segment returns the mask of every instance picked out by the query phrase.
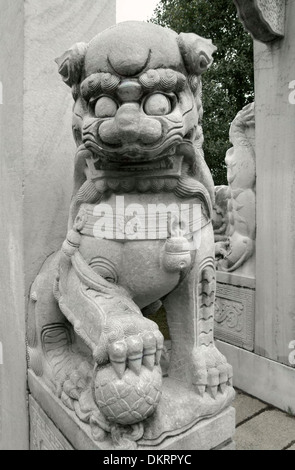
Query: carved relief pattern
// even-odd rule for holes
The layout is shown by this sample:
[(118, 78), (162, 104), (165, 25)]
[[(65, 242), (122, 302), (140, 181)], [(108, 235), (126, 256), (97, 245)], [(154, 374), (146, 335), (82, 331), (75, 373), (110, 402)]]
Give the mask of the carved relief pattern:
[(254, 331), (255, 309), (255, 290), (217, 282), (217, 290), (215, 308), (215, 338), (220, 339), (253, 352), (254, 346)]
[(32, 397), (30, 397), (30, 426), (31, 430), (30, 441), (30, 450), (73, 450), (73, 448), (67, 441), (64, 437), (42, 410)]
[(242, 331), (243, 328), (242, 323), (242, 319), (241, 317), (243, 313), (244, 307), (243, 303), (226, 300), (221, 300), (221, 298), (217, 304), (216, 302), (215, 313), (215, 321), (222, 326), (226, 325), (227, 328), (233, 329), (238, 332)]
[(209, 265), (204, 268), (201, 273), (198, 289), (199, 295), (199, 306), (198, 331), (198, 341), (199, 345), (208, 346), (213, 343), (213, 335), (214, 313), (214, 306), (216, 286), (215, 270), (214, 267)]

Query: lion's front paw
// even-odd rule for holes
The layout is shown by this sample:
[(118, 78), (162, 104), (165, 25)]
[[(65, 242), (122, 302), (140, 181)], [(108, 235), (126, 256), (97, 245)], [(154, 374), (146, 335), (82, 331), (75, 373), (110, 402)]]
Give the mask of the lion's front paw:
[(155, 330), (156, 331), (149, 331), (135, 335), (113, 342), (108, 345), (108, 354), (110, 362), (120, 380), (128, 367), (132, 371), (137, 375), (140, 374), (142, 366), (144, 366), (151, 371), (154, 369), (154, 366), (159, 364), (163, 347), (163, 336), (159, 331)]
[(142, 366), (145, 366), (148, 370), (152, 371), (155, 365), (159, 365), (163, 347), (164, 341), (163, 337), (155, 323), (143, 317), (136, 315), (127, 315), (124, 317), (117, 317), (108, 321), (100, 338), (99, 344), (94, 352), (94, 358), (99, 366), (110, 363), (114, 369), (119, 379), (121, 379), (127, 368), (139, 376)]
[(224, 393), (227, 387), (232, 385), (233, 370), (231, 365), (227, 363), (226, 359), (213, 344), (208, 346), (201, 346), (193, 350), (193, 383), (198, 393), (203, 396), (206, 391), (215, 399), (217, 396), (218, 392)]
[(96, 366), (93, 378), (95, 403), (108, 423), (126, 426), (137, 424), (144, 420), (154, 412), (160, 400), (162, 383), (162, 375), (160, 363), (164, 340), (156, 324), (140, 315), (129, 313), (122, 315), (117, 315), (110, 318), (106, 322), (97, 347), (94, 351), (94, 358)]

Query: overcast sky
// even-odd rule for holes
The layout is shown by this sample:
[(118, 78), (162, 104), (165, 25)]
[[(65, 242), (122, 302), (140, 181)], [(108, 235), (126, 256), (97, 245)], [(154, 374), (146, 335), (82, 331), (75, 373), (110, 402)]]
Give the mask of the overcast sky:
[(157, 4), (160, 0), (117, 0), (117, 23), (124, 21), (133, 20), (145, 21), (151, 17), (154, 9)]

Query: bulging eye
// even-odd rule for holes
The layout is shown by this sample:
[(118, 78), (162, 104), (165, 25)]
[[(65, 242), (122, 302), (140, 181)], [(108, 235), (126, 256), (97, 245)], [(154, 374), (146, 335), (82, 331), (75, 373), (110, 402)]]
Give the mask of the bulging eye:
[(158, 93), (156, 93), (147, 98), (144, 105), (144, 112), (148, 115), (160, 116), (169, 114), (170, 113), (172, 108), (171, 103), (168, 97), (162, 94)]
[(116, 112), (117, 112), (118, 106), (116, 102), (111, 98), (106, 96), (103, 96), (97, 100), (95, 107), (95, 116), (98, 118), (106, 118), (115, 116)]

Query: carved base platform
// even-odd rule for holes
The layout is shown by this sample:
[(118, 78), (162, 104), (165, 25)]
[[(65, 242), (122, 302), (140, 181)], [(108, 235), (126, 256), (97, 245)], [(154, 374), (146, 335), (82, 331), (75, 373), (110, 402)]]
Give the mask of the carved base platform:
[[(111, 441), (104, 441), (103, 443), (95, 442), (92, 437), (88, 426), (79, 421), (75, 414), (66, 408), (42, 382), (36, 375), (29, 370), (29, 387), (31, 392), (30, 401), (31, 436), (31, 450), (40, 450), (44, 449), (51, 450), (114, 450)], [(139, 446), (138, 450), (234, 450), (233, 438), (235, 430), (235, 411), (233, 407), (228, 407), (222, 412), (212, 418), (204, 419), (182, 434), (174, 437), (168, 437), (159, 445), (155, 447)]]

